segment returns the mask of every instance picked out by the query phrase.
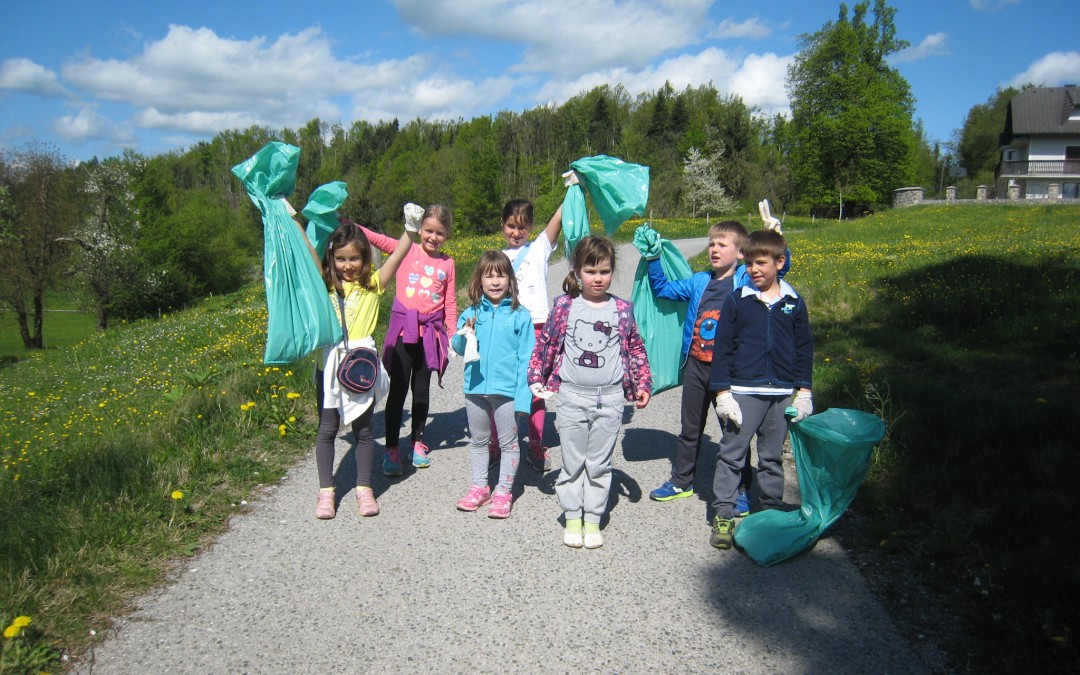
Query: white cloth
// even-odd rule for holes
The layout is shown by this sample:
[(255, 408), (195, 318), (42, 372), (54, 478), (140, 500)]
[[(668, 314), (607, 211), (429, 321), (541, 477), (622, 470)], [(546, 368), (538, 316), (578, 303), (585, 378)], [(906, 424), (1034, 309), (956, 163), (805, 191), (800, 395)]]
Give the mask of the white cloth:
[[(346, 352), (344, 341), (323, 350), (323, 408), (334, 406), (338, 408), (342, 425), (350, 424), (385, 395), (389, 387), (389, 379), (380, 360), (378, 376), (374, 387), (366, 393), (360, 394), (349, 391), (342, 387), (336, 375), (338, 367)], [(350, 347), (367, 347), (377, 351), (376, 343), (372, 335), (359, 340), (350, 340)]]
[(526, 251), (523, 247), (503, 250), (512, 263), (516, 263), (517, 257), (522, 254), (526, 256), (518, 268), (515, 275), (518, 283), (518, 300), (529, 312), (534, 324), (544, 324), (550, 310), (547, 288), (548, 261), (555, 248), (548, 239), (545, 231), (541, 231)]

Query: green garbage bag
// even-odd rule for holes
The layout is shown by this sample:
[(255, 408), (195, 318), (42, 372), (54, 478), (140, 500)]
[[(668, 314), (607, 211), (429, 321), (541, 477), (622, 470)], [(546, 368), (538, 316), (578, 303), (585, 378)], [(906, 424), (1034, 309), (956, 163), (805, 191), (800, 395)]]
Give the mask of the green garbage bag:
[(571, 163), (571, 167), (583, 177), (593, 205), (604, 224), (606, 234), (610, 236), (616, 230), (627, 220), (635, 215), (640, 216), (645, 214), (649, 193), (649, 167), (625, 162), (620, 159), (605, 155), (598, 155), (579, 159)]
[(692, 276), (692, 271), (687, 261), (675, 245), (646, 223), (636, 228), (633, 243), (642, 256), (636, 268), (631, 298), (634, 316), (646, 347), (653, 379), (652, 394), (680, 385), (682, 374), (682, 349), (683, 327), (688, 303), (658, 298), (652, 293), (648, 277), (648, 260), (658, 256), (667, 278), (674, 280), (687, 279)]
[(340, 224), (338, 217), (338, 212), (348, 195), (345, 182), (335, 181), (316, 188), (309, 197), (308, 202), (301, 212), (308, 221), (306, 232), (308, 238), (316, 252), (323, 252), (330, 235)]
[(885, 431), (884, 421), (878, 416), (857, 410), (831, 408), (822, 413), (810, 416), (798, 424), (790, 424), (792, 445), (803, 505), (796, 511), (767, 510), (748, 515), (735, 529), (734, 540), (758, 565), (769, 566), (787, 559), (810, 547), (826, 529), (838, 520), (853, 500), (867, 472), (873, 448), (883, 439)]
[(590, 234), (584, 191), (580, 185), (570, 185), (563, 200), (562, 217), (562, 229), (564, 241), (566, 259), (570, 260), (574, 249), (579, 241)]
[(325, 286), (301, 232), (279, 199), (290, 194), (295, 184), (300, 148), (279, 142), (270, 142), (248, 160), (233, 167), (232, 172), (241, 180), (251, 200), (261, 210), (264, 226), (264, 280), (267, 298), (268, 320), (264, 362), (268, 364), (286, 364), (303, 357), (317, 348), (338, 342), (341, 338), (341, 329)]

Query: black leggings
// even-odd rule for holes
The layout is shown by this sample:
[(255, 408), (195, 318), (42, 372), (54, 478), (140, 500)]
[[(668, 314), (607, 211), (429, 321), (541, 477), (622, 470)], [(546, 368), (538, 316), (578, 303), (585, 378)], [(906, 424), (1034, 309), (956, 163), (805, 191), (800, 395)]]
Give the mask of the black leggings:
[[(317, 432), (315, 449), (320, 488), (334, 487), (333, 474), (336, 438), (340, 427), (340, 416), (337, 408), (323, 408), (323, 371), (316, 370), (316, 387), (319, 410), (319, 427)], [(375, 406), (374, 401), (362, 415), (350, 424), (356, 444), (355, 454), (356, 476), (355, 486), (370, 487), (372, 470), (374, 459), (374, 439), (371, 427), (371, 423)]]
[(390, 385), (384, 411), (384, 418), (386, 430), (386, 448), (398, 448), (405, 399), (410, 387), (412, 391), (411, 438), (412, 442), (423, 442), (423, 438), (429, 409), (429, 392), (431, 371), (427, 364), (422, 342), (405, 344), (400, 335), (391, 354), (389, 373)]

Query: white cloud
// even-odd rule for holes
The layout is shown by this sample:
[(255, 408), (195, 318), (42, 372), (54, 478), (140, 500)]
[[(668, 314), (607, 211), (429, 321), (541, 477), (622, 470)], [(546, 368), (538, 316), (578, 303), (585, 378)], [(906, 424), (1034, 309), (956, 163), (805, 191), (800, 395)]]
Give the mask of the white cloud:
[(767, 38), (772, 34), (772, 30), (757, 18), (753, 17), (740, 23), (730, 18), (724, 20), (709, 32), (709, 37), (716, 39), (743, 38), (756, 39)]
[(969, 3), (972, 8), (978, 11), (996, 12), (1008, 5), (1015, 4), (1019, 4), (1020, 0), (969, 0)]
[(1038, 85), (1051, 86), (1080, 83), (1080, 51), (1061, 51), (1047, 54), (1034, 62), (1024, 71), (1013, 77), (1007, 84), (1018, 87), (1029, 83)]
[[(433, 59), (421, 55), (369, 64), (334, 57), (330, 40), (316, 27), (268, 40), (262, 36), (247, 40), (223, 38), (210, 29), (172, 25), (164, 39), (146, 44), (141, 52), (127, 60), (101, 59), (86, 56), (66, 64), (62, 71), (64, 78), (98, 100), (126, 103), (137, 109), (131, 120), (136, 126), (166, 131), (206, 134), (258, 124), (275, 128), (301, 125), (314, 118), (337, 122), (349, 101), (376, 100), (420, 83), (444, 86), (467, 97), (477, 95), (466, 81), (432, 80)], [(72, 133), (88, 133), (92, 127), (85, 118), (70, 116), (61, 124)], [(420, 116), (447, 106), (426, 104), (423, 95), (411, 108)]]
[(130, 129), (125, 125), (116, 123), (89, 107), (83, 107), (73, 114), (61, 116), (54, 121), (52, 127), (55, 133), (70, 141), (78, 143), (93, 140), (106, 140), (118, 144), (130, 143), (134, 138)]
[(890, 58), (890, 62), (901, 63), (908, 63), (939, 56), (948, 56), (952, 54), (948, 45), (948, 33), (938, 32), (926, 36), (918, 45), (914, 45), (898, 52)]
[(655, 91), (669, 81), (676, 91), (711, 83), (721, 95), (736, 94), (749, 106), (758, 108), (766, 114), (787, 112), (789, 103), (784, 86), (788, 67), (794, 57), (771, 54), (749, 55), (740, 61), (721, 49), (709, 48), (697, 54), (681, 55), (642, 69), (616, 68), (598, 71), (567, 81), (551, 81), (543, 87), (537, 95), (538, 101), (553, 101), (559, 103), (602, 84), (622, 84), (632, 96), (639, 93)]
[(8, 89), (45, 97), (72, 98), (72, 94), (60, 83), (55, 72), (44, 67), (26, 58), (12, 58), (5, 60), (0, 68), (0, 89)]
[(514, 79), (502, 77), (475, 82), (465, 79), (446, 76), (432, 76), (421, 79), (403, 81), (396, 87), (387, 87), (379, 91), (377, 95), (357, 94), (354, 98), (354, 114), (356, 118), (374, 121), (396, 118), (404, 121), (419, 118), (438, 120), (453, 120), (486, 114), (498, 107), (515, 85)]
[(630, 68), (644, 67), (658, 56), (699, 42), (708, 29), (708, 11), (714, 0), (579, 0), (571, 4), (553, 3), (546, 0), (476, 0), (468, 4), (449, 0), (393, 0), (401, 15), (423, 36), (468, 36), (525, 46), (522, 61), (513, 71), (552, 72), (568, 78), (581, 76), (597, 69), (619, 65)]

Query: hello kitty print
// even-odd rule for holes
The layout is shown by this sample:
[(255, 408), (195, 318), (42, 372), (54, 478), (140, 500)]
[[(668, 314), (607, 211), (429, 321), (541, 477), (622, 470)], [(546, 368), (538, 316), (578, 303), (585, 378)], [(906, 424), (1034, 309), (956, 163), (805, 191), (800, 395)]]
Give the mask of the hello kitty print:
[(564, 345), (563, 379), (584, 386), (605, 386), (620, 383), (623, 373), (623, 368), (620, 351), (618, 323), (619, 319), (615, 307), (614, 301), (610, 301), (602, 308), (591, 307), (579, 298), (571, 305)]

